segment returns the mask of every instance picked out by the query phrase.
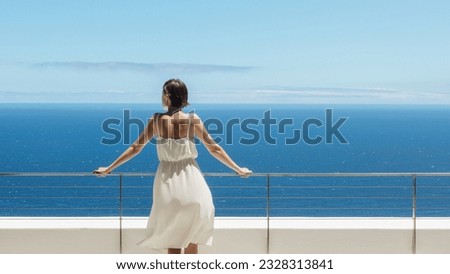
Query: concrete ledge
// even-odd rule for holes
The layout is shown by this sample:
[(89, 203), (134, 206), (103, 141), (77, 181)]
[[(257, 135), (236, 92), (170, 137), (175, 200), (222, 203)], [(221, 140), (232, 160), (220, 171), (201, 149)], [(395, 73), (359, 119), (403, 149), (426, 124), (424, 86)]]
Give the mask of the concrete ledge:
[[(355, 253), (413, 253), (414, 225), (412, 218), (271, 218), (268, 224), (266, 218), (226, 218), (216, 217), (215, 234), (213, 247), (200, 246), (200, 253), (207, 253), (318, 253), (348, 254)], [(147, 218), (127, 218), (122, 218), (122, 224), (119, 218), (0, 218), (0, 254), (41, 253), (105, 253), (158, 253), (163, 251), (140, 248), (135, 245), (144, 237)], [(450, 253), (450, 218), (418, 218), (416, 222), (416, 253)]]

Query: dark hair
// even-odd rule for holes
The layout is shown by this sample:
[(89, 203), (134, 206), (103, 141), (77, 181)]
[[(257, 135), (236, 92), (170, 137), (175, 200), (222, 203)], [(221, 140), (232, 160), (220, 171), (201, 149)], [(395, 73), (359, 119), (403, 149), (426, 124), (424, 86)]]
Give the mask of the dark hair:
[(181, 80), (177, 79), (171, 79), (167, 81), (166, 81), (163, 87), (163, 91), (169, 96), (172, 108), (173, 107), (178, 108), (182, 108), (188, 105), (189, 105), (188, 100), (188, 90), (186, 86)]

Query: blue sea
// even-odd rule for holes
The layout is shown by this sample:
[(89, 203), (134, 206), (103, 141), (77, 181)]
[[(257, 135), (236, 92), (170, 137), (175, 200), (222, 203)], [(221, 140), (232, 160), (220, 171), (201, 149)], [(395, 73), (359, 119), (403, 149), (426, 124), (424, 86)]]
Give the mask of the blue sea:
[[(239, 165), (248, 167), (256, 173), (303, 173), (392, 172), (450, 172), (450, 106), (432, 105), (206, 105), (191, 105), (187, 110), (196, 112), (203, 120), (210, 133)], [(256, 176), (250, 178), (206, 176), (214, 198), (217, 216), (288, 216), (307, 217), (378, 216), (401, 217), (412, 215), (412, 207), (416, 204), (418, 216), (450, 216), (450, 177), (417, 177), (417, 201), (413, 200), (412, 177), (277, 177)], [(156, 104), (0, 104), (0, 173), (31, 172), (90, 172), (100, 166), (106, 166), (124, 151), (135, 139), (151, 114), (163, 110)], [(124, 176), (121, 189), (118, 175), (100, 179), (93, 176), (0, 176), (0, 216), (148, 216), (151, 205), (153, 176)], [(149, 173), (155, 172), (158, 162), (154, 143), (149, 143), (140, 154), (116, 170), (116, 173), (136, 172)], [(197, 160), (204, 173), (232, 172), (210, 156), (202, 144), (198, 144), (199, 156)]]

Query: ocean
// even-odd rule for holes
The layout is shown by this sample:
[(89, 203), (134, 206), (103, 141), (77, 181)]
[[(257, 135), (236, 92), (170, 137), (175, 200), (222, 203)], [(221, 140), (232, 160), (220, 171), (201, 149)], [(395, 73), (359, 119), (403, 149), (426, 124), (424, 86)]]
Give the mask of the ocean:
[[(256, 173), (297, 173), (450, 172), (450, 106), (437, 105), (205, 105), (190, 105), (187, 110), (196, 112), (203, 120), (210, 133), (236, 162), (251, 169)], [(417, 177), (417, 200), (413, 202), (411, 177), (275, 177), (255, 176), (248, 179), (207, 176), (207, 180), (213, 194), (217, 216), (256, 216), (339, 217), (381, 216), (395, 217), (412, 216), (412, 204), (416, 203), (418, 216), (450, 216), (450, 177)], [(100, 166), (106, 166), (133, 142), (152, 113), (162, 111), (158, 104), (0, 104), (0, 152), (0, 173), (23, 172), (90, 172)], [(147, 216), (151, 206), (153, 176), (123, 176), (123, 190), (119, 189), (119, 176), (97, 178), (93, 176), (0, 176), (0, 216)], [(116, 170), (116, 173), (136, 172), (148, 173), (155, 172), (158, 164), (155, 146), (151, 141), (139, 155)], [(198, 144), (199, 156), (197, 160), (204, 173), (232, 172), (208, 154), (203, 145)]]

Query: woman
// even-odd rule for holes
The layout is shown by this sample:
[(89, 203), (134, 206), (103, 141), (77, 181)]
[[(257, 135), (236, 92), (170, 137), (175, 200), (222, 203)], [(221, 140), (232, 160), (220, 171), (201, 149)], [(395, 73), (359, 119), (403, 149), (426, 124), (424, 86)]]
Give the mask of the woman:
[(153, 203), (147, 227), (147, 238), (138, 244), (156, 249), (168, 249), (168, 254), (180, 254), (183, 248), (186, 254), (198, 254), (198, 244), (211, 245), (213, 235), (214, 207), (210, 190), (204, 179), (196, 162), (197, 152), (194, 142), (194, 136), (201, 140), (211, 154), (242, 177), (247, 177), (252, 173), (249, 169), (238, 166), (216, 142), (211, 138), (199, 117), (195, 114), (188, 114), (181, 110), (188, 105), (188, 91), (186, 86), (180, 79), (170, 79), (163, 86), (162, 102), (167, 112), (154, 114), (149, 121), (145, 129), (134, 143), (108, 167), (101, 167), (93, 172), (100, 177), (105, 176), (140, 152), (152, 137), (157, 138), (157, 152), (160, 162), (154, 180)]

